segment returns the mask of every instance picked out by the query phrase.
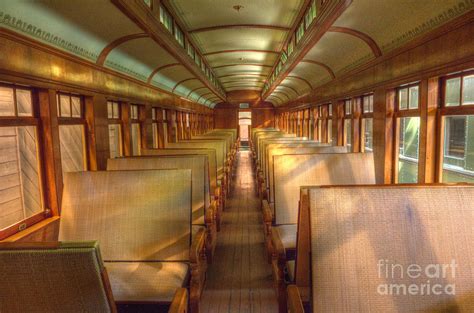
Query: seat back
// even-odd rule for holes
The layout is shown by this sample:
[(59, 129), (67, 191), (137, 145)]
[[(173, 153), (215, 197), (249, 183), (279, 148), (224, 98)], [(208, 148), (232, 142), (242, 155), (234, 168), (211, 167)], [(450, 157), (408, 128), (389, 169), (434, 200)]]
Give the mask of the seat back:
[(215, 190), (217, 186), (217, 166), (216, 149), (194, 148), (187, 148), (173, 149), (169, 149), (142, 149), (142, 156), (151, 156), (155, 155), (159, 156), (174, 155), (203, 155), (207, 156), (208, 162), (210, 184), (211, 190)]
[(313, 188), (308, 189), (309, 196), (311, 231), (311, 255), (313, 312), (472, 312), (474, 305), (474, 199), (474, 186), (425, 185), (421, 186), (389, 185), (385, 186), (364, 186)]
[(322, 146), (319, 144), (306, 143), (304, 144), (298, 144), (292, 145), (282, 144), (280, 145), (276, 144), (274, 148), (270, 149), (268, 152), (266, 170), (266, 181), (267, 187), (269, 191), (269, 202), (272, 203), (274, 202), (274, 157), (280, 155), (291, 155), (308, 154), (331, 153), (347, 153), (347, 147), (337, 146)]
[(343, 185), (366, 184), (375, 184), (375, 174), (373, 153), (333, 153), (331, 154), (310, 154), (288, 155), (278, 155), (274, 156), (274, 183), (273, 188), (274, 200), (274, 216), (276, 224), (297, 224), (298, 212), (298, 205), (301, 186), (322, 185)]
[(278, 133), (263, 133), (265, 134), (257, 135), (256, 138), (256, 142), (254, 142), (254, 147), (257, 153), (257, 155), (259, 154), (261, 147), (261, 142), (266, 139), (275, 138), (294, 138), (298, 137), (294, 134)]
[(189, 260), (189, 251), (191, 240), (191, 170), (148, 170), (146, 171), (121, 171), (65, 173), (64, 182), (59, 240), (74, 241), (96, 240), (100, 243), (103, 257), (105, 261), (179, 261)]
[(200, 140), (204, 139), (211, 140), (225, 140), (226, 144), (226, 152), (230, 152), (232, 148), (234, 143), (232, 133), (207, 133), (207, 134), (192, 136), (191, 140)]
[(232, 140), (234, 143), (237, 139), (237, 134), (238, 136), (237, 129), (214, 129), (210, 131), (206, 134), (231, 134), (232, 138)]
[(255, 144), (258, 137), (265, 134), (277, 133), (278, 134), (283, 134), (283, 132), (277, 129), (252, 129), (251, 131), (251, 135), (252, 143)]
[(259, 162), (260, 166), (264, 166), (263, 165), (265, 161), (265, 153), (267, 145), (271, 143), (283, 143), (304, 142), (308, 142), (317, 143), (313, 141), (309, 141), (307, 137), (285, 137), (281, 138), (277, 137), (272, 137), (270, 138), (266, 138), (261, 140), (260, 144), (260, 148), (258, 152), (257, 159)]
[(220, 140), (195, 140), (193, 141), (182, 141), (175, 143), (167, 143), (165, 148), (177, 149), (186, 148), (190, 148), (195, 149), (197, 148), (214, 149), (216, 152), (217, 172), (219, 176), (223, 171), (226, 159), (226, 145), (224, 141)]
[(273, 132), (277, 131), (280, 132), (280, 130), (276, 128), (251, 128), (250, 133), (252, 141), (257, 133), (264, 132)]
[(117, 312), (105, 269), (101, 257), (97, 242), (43, 242), (41, 243), (0, 243), (0, 267), (2, 271), (0, 278), (0, 312), (10, 313), (17, 312), (50, 312), (54, 313), (71, 312)]
[(192, 223), (194, 224), (205, 215), (205, 211), (210, 205), (210, 196), (207, 155), (197, 155), (173, 156), (168, 156), (129, 157), (125, 158), (108, 159), (107, 164), (107, 170), (117, 171), (136, 170), (148, 170), (171, 169), (190, 169), (192, 177)]

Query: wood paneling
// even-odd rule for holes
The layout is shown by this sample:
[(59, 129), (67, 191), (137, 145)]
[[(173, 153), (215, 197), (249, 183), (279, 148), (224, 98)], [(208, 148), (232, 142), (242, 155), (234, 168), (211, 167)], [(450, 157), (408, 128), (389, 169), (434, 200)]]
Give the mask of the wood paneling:
[(85, 97), (85, 109), (88, 133), (88, 136), (89, 170), (106, 170), (107, 159), (109, 158), (110, 152), (107, 113), (107, 99), (103, 96), (98, 95), (93, 97)]
[(256, 128), (273, 127), (275, 126), (274, 122), (275, 118), (275, 112), (273, 108), (255, 108), (251, 110), (252, 114), (252, 128)]
[(214, 118), (215, 128), (237, 129), (238, 127), (238, 109), (236, 108), (215, 108), (214, 111)]

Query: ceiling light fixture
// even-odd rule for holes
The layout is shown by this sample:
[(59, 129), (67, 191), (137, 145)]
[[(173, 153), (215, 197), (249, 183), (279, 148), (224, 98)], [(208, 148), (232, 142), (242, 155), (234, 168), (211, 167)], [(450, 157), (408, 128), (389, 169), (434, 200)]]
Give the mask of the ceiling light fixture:
[(238, 12), (241, 12), (239, 11), (245, 7), (241, 5), (240, 5), (234, 5), (233, 8), (235, 10)]

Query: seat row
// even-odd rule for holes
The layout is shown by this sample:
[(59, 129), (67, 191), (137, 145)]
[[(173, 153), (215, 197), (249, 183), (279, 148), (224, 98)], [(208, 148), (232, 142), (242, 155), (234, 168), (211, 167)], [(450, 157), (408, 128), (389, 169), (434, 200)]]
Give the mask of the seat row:
[[(230, 189), (233, 163), (237, 147), (237, 131), (216, 129), (211, 132), (174, 143), (168, 143), (165, 149), (143, 149), (142, 156), (108, 159), (107, 171), (65, 173), (58, 242), (28, 243), (0, 243), (0, 263), (3, 275), (8, 275), (10, 284), (0, 287), (1, 305), (1, 312), (32, 312), (38, 309), (49, 312), (117, 312), (117, 307), (126, 310), (131, 305), (151, 306), (170, 312), (199, 312), (199, 301), (205, 284), (207, 267), (212, 261), (227, 195)], [(47, 295), (53, 290), (58, 293), (53, 299)]]
[(346, 147), (329, 146), (274, 129), (254, 129), (251, 135), (251, 146), (258, 183), (257, 192), (261, 197), (265, 241), (268, 260), (272, 267), (275, 288), (279, 303), (279, 312), (465, 312), (470, 312), (474, 306), (474, 252), (472, 244), (474, 240), (474, 186), (465, 184), (449, 185), (443, 184), (411, 185), (377, 185), (373, 153), (349, 153)]

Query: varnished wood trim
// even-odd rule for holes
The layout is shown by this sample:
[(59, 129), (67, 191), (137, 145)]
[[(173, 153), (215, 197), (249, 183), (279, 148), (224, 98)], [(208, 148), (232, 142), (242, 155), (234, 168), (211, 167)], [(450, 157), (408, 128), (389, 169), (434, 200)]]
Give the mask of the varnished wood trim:
[(153, 70), (149, 76), (147, 80), (147, 83), (150, 84), (152, 80), (152, 79), (158, 72), (167, 68), (178, 66), (183, 66), (182, 64), (178, 63), (171, 63), (173, 64), (169, 64), (161, 66)]
[(375, 57), (379, 57), (382, 56), (382, 52), (380, 48), (373, 38), (372, 38), (368, 35), (364, 33), (354, 29), (343, 27), (333, 26), (329, 28), (328, 32), (334, 32), (347, 34), (358, 38), (365, 42), (370, 48), (372, 51)]
[(188, 31), (189, 34), (195, 33), (204, 32), (227, 29), (246, 28), (264, 29), (277, 30), (284, 31), (288, 31), (291, 29), (283, 26), (273, 25), (249, 24), (233, 24), (231, 25), (219, 25), (194, 29)]
[(247, 49), (235, 49), (231, 50), (222, 50), (206, 53), (202, 55), (205, 56), (220, 54), (229, 53), (243, 52), (262, 53), (275, 54), (279, 54), (279, 52), (278, 51), (268, 50)]
[(312, 64), (317, 65), (324, 68), (329, 74), (333, 80), (336, 77), (334, 71), (327, 65), (321, 62), (316, 61), (307, 59), (304, 59), (300, 61), (303, 63), (308, 63)]
[(131, 40), (149, 37), (149, 35), (144, 33), (139, 33), (137, 34), (133, 34), (124, 36), (116, 39), (103, 48), (99, 55), (98, 60), (97, 58), (96, 64), (100, 65), (104, 65), (106, 59), (110, 52), (117, 47), (122, 44), (126, 42)]
[(176, 84), (172, 89), (173, 94), (174, 92), (179, 85), (184, 83), (188, 81), (197, 80), (198, 80), (198, 79), (194, 77), (192, 78), (188, 78), (180, 81), (176, 83)]
[(27, 237), (34, 233), (38, 231), (59, 220), (59, 216), (52, 216), (54, 217), (47, 218), (29, 227), (24, 230), (13, 235), (1, 241), (0, 242), (15, 242)]
[(301, 77), (294, 75), (289, 75), (285, 78), (292, 78), (300, 80), (304, 82), (305, 82), (305, 84), (311, 89), (309, 90), (313, 90), (313, 87), (309, 81)]

